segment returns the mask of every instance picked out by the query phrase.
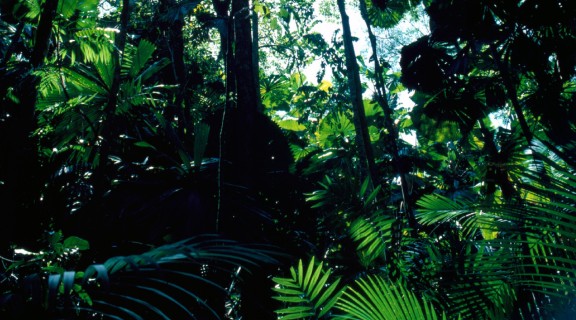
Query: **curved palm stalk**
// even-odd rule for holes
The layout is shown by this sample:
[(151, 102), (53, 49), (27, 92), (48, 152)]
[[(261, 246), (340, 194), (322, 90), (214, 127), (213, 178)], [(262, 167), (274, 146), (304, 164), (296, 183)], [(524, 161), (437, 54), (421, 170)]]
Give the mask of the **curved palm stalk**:
[(301, 259), (296, 270), (293, 266), (290, 270), (291, 278), (276, 277), (272, 279), (278, 284), (272, 289), (279, 294), (273, 298), (285, 303), (285, 307), (275, 311), (279, 315), (281, 319), (304, 319), (310, 317), (314, 317), (314, 319), (329, 318), (330, 312), (333, 307), (342, 293), (339, 283), (341, 282), (339, 278), (334, 281), (331, 278), (332, 270), (325, 270), (322, 262), (318, 264), (315, 263), (315, 259), (313, 256), (305, 270)]
[(400, 282), (391, 282), (386, 280), (379, 276), (367, 276), (356, 281), (356, 287), (351, 286), (347, 288), (334, 307), (345, 314), (336, 316), (335, 319), (360, 319), (381, 320), (396, 319), (400, 320), (425, 319), (446, 319), (446, 315), (439, 316), (432, 304), (424, 299), (419, 298), (404, 285)]
[[(106, 319), (222, 319), (222, 306), (216, 304), (223, 302), (228, 292), (226, 288), (238, 268), (249, 273), (255, 268), (265, 264), (277, 264), (278, 252), (271, 246), (243, 244), (210, 235), (205, 235), (166, 245), (138, 255), (111, 258), (102, 264), (91, 265), (83, 272), (70, 271), (49, 276), (46, 286), (47, 291), (45, 296), (39, 296), (31, 303), (41, 303), (45, 298), (48, 303), (46, 312), (63, 315), (67, 319), (88, 318), (99, 315)], [(33, 291), (40, 290), (43, 284), (37, 281), (28, 289)], [(71, 314), (75, 316), (65, 316)]]

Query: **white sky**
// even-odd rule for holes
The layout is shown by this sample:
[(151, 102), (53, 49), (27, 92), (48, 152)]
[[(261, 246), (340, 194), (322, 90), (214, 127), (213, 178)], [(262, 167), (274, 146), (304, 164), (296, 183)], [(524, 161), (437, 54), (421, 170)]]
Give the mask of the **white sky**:
[[(356, 55), (362, 55), (367, 64), (371, 54), (371, 50), (366, 25), (357, 8), (347, 5), (346, 11), (350, 19), (350, 24), (352, 36), (359, 39), (354, 44)], [(417, 24), (409, 18), (405, 18), (398, 24), (397, 29), (403, 32), (407, 30), (416, 28), (418, 32), (403, 35), (407, 45), (413, 41), (418, 37), (428, 33), (427, 26), (421, 23)], [(332, 22), (326, 21), (315, 26), (313, 30), (321, 34), (329, 44), (335, 31), (341, 28), (341, 22), (339, 20)], [(411, 108), (415, 105), (410, 98), (411, 93), (406, 90), (398, 93), (398, 107)], [(316, 78), (316, 75), (319, 70), (321, 62), (316, 61), (303, 71), (306, 77), (310, 81)], [(416, 145), (417, 142), (415, 133), (409, 134), (401, 134), (401, 138), (412, 145)], [(396, 62), (392, 66), (393, 71), (399, 71), (398, 59), (401, 46), (397, 46), (397, 53)], [(325, 79), (330, 80), (331, 76), (331, 71), (328, 67), (325, 75)], [(369, 88), (365, 94), (367, 98), (373, 94)], [(315, 5), (316, 12), (319, 12), (319, 6), (320, 0)], [(379, 30), (373, 30), (377, 35)], [(372, 85), (368, 83), (370, 89)]]

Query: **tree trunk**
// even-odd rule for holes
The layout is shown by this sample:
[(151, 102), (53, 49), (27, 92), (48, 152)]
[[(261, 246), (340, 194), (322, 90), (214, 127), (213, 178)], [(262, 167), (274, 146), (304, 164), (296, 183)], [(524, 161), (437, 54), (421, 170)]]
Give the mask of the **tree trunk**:
[(231, 94), (236, 91), (233, 68), (234, 70), (234, 56), (233, 51), (234, 33), (233, 22), (229, 13), (231, 0), (212, 0), (213, 6), (216, 13), (217, 19), (220, 19), (225, 22), (225, 27), (219, 30), (220, 36), (220, 52), (219, 56), (224, 59), (226, 78), (226, 108), (230, 107), (232, 103), (231, 98)]
[(48, 52), (50, 41), (52, 29), (52, 23), (54, 18), (56, 14), (56, 10), (58, 5), (58, 0), (47, 0), (44, 5), (40, 18), (35, 38), (35, 44), (31, 58), (31, 63), (34, 68), (38, 67), (42, 63)]
[[(42, 167), (38, 158), (36, 138), (31, 135), (37, 127), (37, 121), (35, 109), (38, 95), (37, 86), (40, 78), (32, 72), (41, 67), (48, 53), (52, 32), (53, 22), (56, 12), (58, 0), (47, 0), (43, 5), (36, 31), (34, 45), (30, 59), (30, 68), (25, 67), (21, 68), (23, 75), (19, 77), (13, 77), (9, 80), (20, 82), (4, 83), (0, 92), (3, 103), (0, 127), (0, 132), (5, 141), (0, 142), (0, 149), (4, 157), (0, 161), (0, 200), (5, 219), (0, 230), (0, 242), (5, 243), (11, 242), (33, 247), (37, 245), (34, 240), (38, 238), (43, 230), (47, 228), (48, 216), (39, 214), (38, 207), (42, 186)], [(24, 25), (21, 21), (12, 38), (12, 42), (2, 61), (3, 67), (8, 63), (13, 53), (14, 47), (21, 35)], [(13, 90), (13, 94), (19, 98), (19, 103), (14, 102), (5, 96), (9, 87)]]
[(354, 116), (354, 122), (356, 133), (356, 139), (360, 160), (360, 176), (362, 180), (370, 176), (372, 183), (376, 183), (377, 176), (373, 152), (368, 131), (365, 113), (363, 104), (361, 83), (359, 73), (359, 69), (357, 63), (353, 45), (348, 15), (346, 13), (344, 0), (338, 0), (338, 5), (341, 16), (343, 29), (343, 36), (349, 87)]
[[(174, 21), (169, 21), (161, 24), (161, 26), (166, 32), (166, 38), (164, 43), (166, 44), (165, 52), (169, 52), (169, 58), (171, 62), (173, 82), (170, 84), (178, 84), (178, 89), (174, 104), (169, 108), (167, 108), (166, 118), (171, 121), (177, 117), (177, 125), (180, 135), (184, 134), (185, 129), (189, 127), (192, 121), (189, 118), (190, 113), (185, 110), (185, 100), (187, 85), (189, 80), (188, 77), (187, 67), (184, 60), (184, 45), (183, 30), (184, 22), (181, 18)], [(159, 9), (160, 15), (165, 14), (172, 7), (177, 5), (176, 0), (161, 0)], [(174, 139), (178, 139), (175, 132), (170, 134)], [(174, 143), (179, 144), (179, 141), (174, 141)]]
[(360, 0), (360, 11), (367, 28), (372, 51), (372, 57), (375, 66), (376, 94), (378, 103), (382, 109), (384, 114), (384, 125), (390, 136), (390, 147), (392, 154), (393, 162), (401, 181), (401, 189), (404, 206), (405, 215), (408, 220), (410, 227), (416, 230), (416, 220), (412, 208), (413, 205), (407, 179), (407, 173), (403, 170), (398, 148), (399, 135), (392, 121), (392, 115), (393, 111), (388, 103), (383, 74), (383, 69), (379, 62), (378, 57), (376, 37), (372, 31), (367, 11), (365, 0)]
[(259, 26), (258, 15), (255, 11), (252, 14), (252, 65), (256, 90), (257, 111), (264, 112), (263, 107), (261, 99), (260, 87), (259, 68), (259, 37), (258, 32)]
[(253, 141), (257, 133), (254, 128), (256, 122), (255, 117), (258, 112), (257, 91), (253, 65), (252, 38), (252, 31), (250, 21), (250, 17), (251, 11), (249, 5), (248, 0), (232, 0), (232, 15), (234, 34), (234, 65), (233, 74), (235, 82), (237, 103), (236, 104), (238, 118), (234, 120), (234, 127), (230, 129), (241, 138), (242, 143), (238, 143), (232, 147), (234, 151), (238, 173), (239, 182), (248, 188), (253, 188), (254, 168), (252, 159), (256, 151), (254, 147)]

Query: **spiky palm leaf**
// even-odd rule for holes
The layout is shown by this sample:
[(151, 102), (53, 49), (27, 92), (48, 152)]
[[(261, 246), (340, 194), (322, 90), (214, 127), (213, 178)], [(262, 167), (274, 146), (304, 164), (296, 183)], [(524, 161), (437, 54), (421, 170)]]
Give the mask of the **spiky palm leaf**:
[(360, 217), (353, 222), (350, 227), (350, 234), (352, 238), (358, 245), (357, 250), (361, 258), (361, 262), (365, 265), (369, 265), (377, 259), (381, 257), (384, 259), (386, 258), (386, 250), (392, 239), (392, 230), (395, 220), (394, 218), (379, 211), (368, 217)]
[(273, 298), (285, 303), (286, 307), (275, 311), (281, 319), (304, 319), (310, 317), (317, 319), (328, 315), (331, 309), (337, 301), (342, 292), (339, 285), (340, 279), (333, 280), (331, 277), (332, 271), (324, 269), (323, 262), (316, 264), (313, 256), (305, 270), (302, 260), (299, 260), (297, 269), (293, 267), (290, 268), (291, 278), (276, 277), (272, 279), (278, 284), (273, 290), (279, 294)]
[(400, 282), (393, 282), (385, 279), (379, 276), (367, 276), (356, 281), (354, 286), (349, 286), (340, 298), (335, 307), (345, 314), (334, 317), (338, 319), (379, 320), (398, 319), (404, 319), (408, 320), (419, 319), (446, 319), (445, 315), (439, 316), (430, 302), (420, 298), (413, 292)]

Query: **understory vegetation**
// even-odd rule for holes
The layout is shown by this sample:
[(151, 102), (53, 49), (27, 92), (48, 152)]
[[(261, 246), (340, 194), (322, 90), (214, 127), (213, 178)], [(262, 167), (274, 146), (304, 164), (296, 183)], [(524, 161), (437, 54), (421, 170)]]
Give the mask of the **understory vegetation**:
[(570, 0), (190, 0), (0, 0), (0, 319), (571, 319), (576, 311), (576, 1)]

